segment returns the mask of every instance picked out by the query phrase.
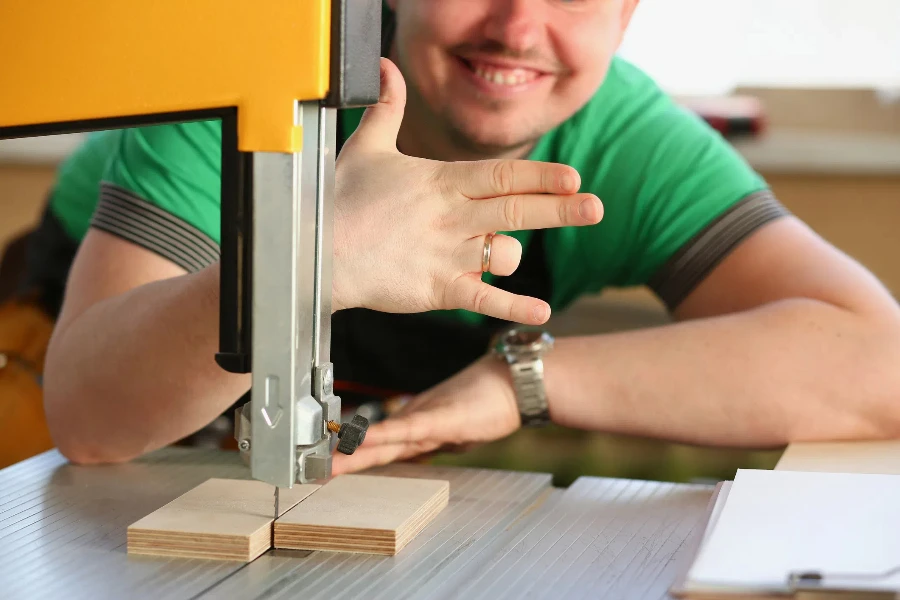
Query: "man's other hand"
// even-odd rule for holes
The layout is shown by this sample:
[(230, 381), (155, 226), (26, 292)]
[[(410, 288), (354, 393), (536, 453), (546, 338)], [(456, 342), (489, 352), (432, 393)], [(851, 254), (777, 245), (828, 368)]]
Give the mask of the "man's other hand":
[[(378, 104), (368, 108), (354, 134), (347, 140), (336, 164), (333, 291), (334, 310), (359, 307), (385, 312), (406, 313), (454, 309), (463, 309), (523, 324), (543, 324), (550, 316), (550, 306), (543, 300), (512, 294), (482, 282), (482, 258), (486, 235), (494, 232), (591, 225), (600, 222), (604, 208), (595, 195), (578, 193), (580, 178), (578, 172), (570, 166), (524, 160), (494, 160), (447, 163), (402, 155), (395, 146), (407, 97), (401, 72), (390, 61), (382, 59), (382, 93)], [(494, 235), (488, 271), (501, 277), (515, 272), (522, 257), (522, 245), (512, 236)]]
[(371, 467), (409, 459), (439, 450), (452, 449), (463, 449), (505, 437), (518, 429), (521, 424), (508, 367), (503, 361), (489, 356), (479, 360), (454, 376), (411, 400), (393, 416), (369, 427), (364, 443), (352, 455), (334, 454), (333, 470), (334, 475), (363, 470)]

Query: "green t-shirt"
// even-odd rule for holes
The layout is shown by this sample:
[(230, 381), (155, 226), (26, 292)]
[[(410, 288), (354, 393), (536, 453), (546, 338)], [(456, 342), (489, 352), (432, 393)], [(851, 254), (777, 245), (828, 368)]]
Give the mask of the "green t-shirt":
[[(545, 230), (543, 241), (552, 292), (548, 301), (556, 311), (582, 295), (607, 288), (648, 284), (670, 305), (676, 304), (719, 259), (750, 231), (782, 212), (763, 181), (721, 136), (698, 117), (676, 104), (643, 72), (621, 58), (615, 58), (602, 86), (578, 113), (540, 139), (529, 159), (570, 164), (582, 175), (582, 191), (595, 193), (604, 204), (604, 218), (596, 226)], [(74, 239), (81, 239), (92, 224), (152, 249), (194, 271), (216, 259), (220, 237), (220, 126), (217, 120), (103, 132), (92, 136), (62, 167), (50, 208)], [(361, 110), (341, 111), (340, 119), (348, 136), (358, 123)], [(511, 232), (526, 248), (532, 232)], [(477, 320), (480, 316), (466, 313), (466, 318)]]

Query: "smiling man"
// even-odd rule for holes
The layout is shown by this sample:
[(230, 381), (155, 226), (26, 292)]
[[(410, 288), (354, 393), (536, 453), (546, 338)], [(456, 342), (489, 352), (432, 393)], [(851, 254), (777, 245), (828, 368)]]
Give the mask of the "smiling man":
[[(719, 135), (664, 94), (646, 74), (615, 55), (638, 0), (391, 0), (386, 11), (384, 52), (402, 71), (407, 93), (388, 71), (386, 97), (375, 113), (344, 111), (339, 120), (340, 155), (335, 216), (335, 297), (342, 309), (333, 316), (331, 356), (344, 405), (408, 393), (412, 398), (395, 416), (371, 427), (365, 443), (353, 456), (336, 456), (336, 470), (354, 470), (439, 449), (498, 439), (521, 426), (548, 423), (702, 444), (767, 447), (803, 440), (895, 437), (900, 433), (900, 309), (872, 274), (824, 241), (782, 207), (766, 184)], [(212, 122), (102, 134), (83, 147), (61, 170), (41, 233), (34, 238), (35, 261), (28, 281), (44, 289), (54, 319), (66, 270), (77, 252), (47, 362), (45, 400), (50, 427), (67, 455), (81, 462), (123, 461), (195, 431), (229, 408), (250, 384), (215, 367), (219, 201), (219, 130)], [(611, 287), (649, 285), (678, 321), (670, 326), (624, 333), (552, 340), (552, 331), (507, 331), (510, 321), (544, 323), (547, 307), (560, 312), (581, 296)], [(546, 199), (555, 217), (534, 221), (534, 203), (524, 199), (498, 203), (495, 217), (426, 212), (437, 196), (471, 188), (485, 176), (481, 163), (458, 164), (455, 179), (435, 179), (436, 163), (502, 158), (568, 164), (573, 170), (542, 169), (539, 183), (514, 170), (497, 171), (503, 190), (584, 191), (581, 213), (565, 198)], [(459, 281), (470, 281), (473, 256), (485, 259), (483, 280), (495, 285), (454, 304), (445, 291)], [(418, 270), (429, 259), (455, 260), (460, 253), (465, 262), (438, 295), (427, 293), (434, 273)], [(441, 246), (440, 228), (471, 229), (465, 242)], [(524, 300), (535, 312), (517, 314), (488, 289)], [(509, 224), (494, 238), (476, 230), (487, 222)], [(384, 287), (364, 302), (357, 298), (369, 281)], [(409, 287), (391, 288), (404, 275)]]

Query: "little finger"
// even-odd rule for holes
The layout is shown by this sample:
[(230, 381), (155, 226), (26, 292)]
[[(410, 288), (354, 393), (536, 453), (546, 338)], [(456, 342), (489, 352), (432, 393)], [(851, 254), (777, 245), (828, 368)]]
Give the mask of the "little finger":
[(487, 284), (473, 274), (460, 276), (447, 289), (447, 297), (450, 306), (517, 323), (539, 325), (544, 324), (550, 317), (550, 306), (540, 299), (514, 294)]

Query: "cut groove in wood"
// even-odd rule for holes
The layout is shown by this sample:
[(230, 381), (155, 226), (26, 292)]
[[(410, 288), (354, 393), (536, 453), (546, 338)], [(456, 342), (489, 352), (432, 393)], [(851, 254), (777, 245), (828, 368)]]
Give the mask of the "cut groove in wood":
[[(274, 486), (255, 480), (214, 479), (210, 479), (129, 526), (127, 532), (127, 550), (129, 554), (246, 561), (252, 561), (271, 547), (274, 503)], [(321, 487), (312, 483), (280, 490), (280, 511), (281, 515)]]
[(317, 550), (394, 555), (410, 542), (447, 506), (449, 499), (449, 481), (366, 475), (341, 475), (328, 482), (315, 494), (295, 506), (274, 523), (275, 548), (306, 550)]

